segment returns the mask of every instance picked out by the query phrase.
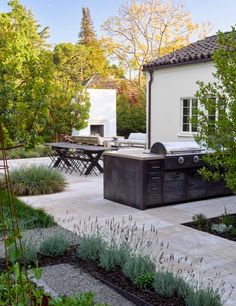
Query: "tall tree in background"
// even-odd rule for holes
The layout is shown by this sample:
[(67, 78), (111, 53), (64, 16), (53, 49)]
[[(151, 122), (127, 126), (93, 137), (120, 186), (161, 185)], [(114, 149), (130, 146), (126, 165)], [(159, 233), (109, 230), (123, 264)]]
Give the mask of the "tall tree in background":
[(209, 148), (214, 149), (214, 154), (208, 154), (205, 159), (209, 167), (202, 169), (201, 173), (207, 178), (212, 178), (217, 180), (221, 179), (225, 179), (228, 186), (232, 191), (236, 193), (236, 133), (236, 25), (229, 34), (219, 33), (218, 38), (219, 49), (213, 54), (213, 60), (216, 71), (214, 74), (215, 81), (211, 83), (205, 84), (199, 81), (199, 88), (197, 95), (200, 104), (197, 118), (198, 128), (198, 132), (196, 139), (199, 143), (204, 144)]
[(175, 2), (159, 0), (144, 0), (140, 1), (134, 0), (122, 6), (119, 11), (119, 15), (114, 17), (108, 18), (103, 25), (103, 29), (107, 34), (108, 37), (103, 40), (104, 45), (110, 53), (124, 68), (128, 72), (129, 78), (139, 89), (144, 90), (144, 80), (142, 74), (142, 66), (148, 61), (155, 59), (184, 46), (189, 44), (189, 39), (194, 30), (197, 30), (198, 26), (192, 22), (190, 15), (182, 3), (175, 4)]
[(82, 17), (81, 26), (81, 30), (79, 34), (79, 43), (87, 45), (92, 43), (96, 41), (96, 36), (95, 32), (93, 28), (93, 23), (90, 15), (90, 11), (89, 8), (82, 8)]
[(3, 127), (6, 139), (11, 143), (21, 141), (33, 145), (36, 140), (39, 131), (45, 123), (46, 109), (47, 104), (46, 97), (49, 90), (51, 75), (51, 56), (45, 45), (45, 40), (47, 35), (46, 30), (40, 31), (40, 27), (33, 17), (32, 13), (19, 4), (18, 0), (9, 1), (10, 12), (6, 13), (0, 13), (0, 121)]

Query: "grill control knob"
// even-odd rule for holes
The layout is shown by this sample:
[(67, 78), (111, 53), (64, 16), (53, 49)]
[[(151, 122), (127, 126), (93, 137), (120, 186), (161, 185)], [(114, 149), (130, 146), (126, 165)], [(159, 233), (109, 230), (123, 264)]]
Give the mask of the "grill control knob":
[(193, 162), (196, 163), (200, 162), (199, 161), (199, 156), (195, 155), (193, 158)]
[(182, 165), (183, 164), (185, 160), (184, 161), (184, 156), (183, 158), (182, 156), (178, 158), (178, 164)]

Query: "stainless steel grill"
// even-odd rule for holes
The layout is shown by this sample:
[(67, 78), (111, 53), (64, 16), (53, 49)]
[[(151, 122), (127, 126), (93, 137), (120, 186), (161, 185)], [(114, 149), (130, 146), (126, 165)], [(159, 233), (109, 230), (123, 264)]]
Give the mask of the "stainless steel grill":
[(202, 156), (207, 152), (202, 148), (195, 142), (157, 142), (153, 144), (150, 153), (159, 154), (164, 155), (164, 169), (169, 169), (167, 170), (176, 169), (191, 168), (195, 168), (203, 166)]
[(167, 154), (174, 154), (199, 153), (205, 151), (195, 142), (157, 142), (153, 144), (151, 148), (150, 153), (162, 154), (166, 155)]

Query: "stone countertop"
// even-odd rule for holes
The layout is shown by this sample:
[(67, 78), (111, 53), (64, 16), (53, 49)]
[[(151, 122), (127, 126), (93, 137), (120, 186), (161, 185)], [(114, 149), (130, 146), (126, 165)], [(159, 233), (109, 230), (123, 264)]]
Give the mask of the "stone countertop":
[(156, 154), (152, 154), (148, 152), (148, 150), (139, 149), (135, 150), (131, 149), (127, 149), (127, 150), (114, 151), (106, 152), (103, 154), (106, 156), (112, 156), (116, 157), (133, 159), (140, 160), (144, 160), (142, 161), (149, 160), (160, 160), (164, 159), (164, 155)]

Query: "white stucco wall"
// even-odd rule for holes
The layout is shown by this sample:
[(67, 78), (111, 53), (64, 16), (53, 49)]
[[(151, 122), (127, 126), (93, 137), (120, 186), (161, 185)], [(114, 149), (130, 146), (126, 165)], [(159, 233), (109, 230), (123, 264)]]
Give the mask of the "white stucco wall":
[(104, 137), (112, 137), (116, 135), (116, 89), (87, 89), (88, 93), (89, 93), (91, 106), (90, 109), (90, 113), (88, 122), (88, 126), (84, 129), (77, 131), (73, 130), (72, 135), (78, 135), (85, 136), (90, 135), (90, 125), (104, 125)]
[[(200, 80), (206, 82), (212, 81), (213, 79), (212, 73), (214, 72), (214, 67), (212, 62), (203, 63), (165, 68), (153, 71), (153, 79), (151, 91), (152, 96), (151, 101), (151, 144), (157, 141), (189, 141), (193, 140), (193, 135), (190, 133), (181, 133), (181, 98), (195, 97), (194, 96), (198, 88), (196, 81)], [(148, 82), (149, 78), (148, 76), (147, 85), (148, 88)]]

